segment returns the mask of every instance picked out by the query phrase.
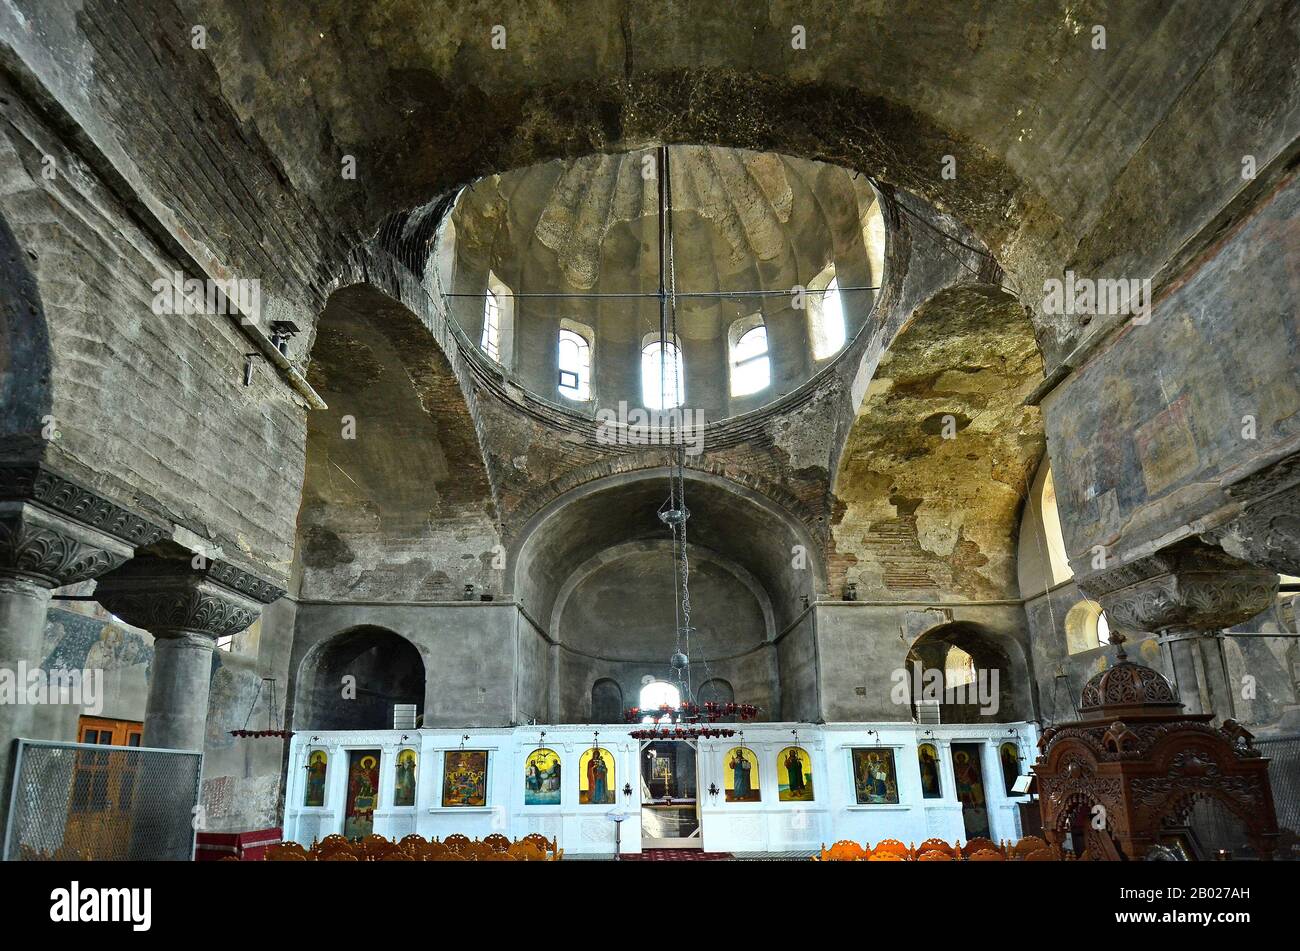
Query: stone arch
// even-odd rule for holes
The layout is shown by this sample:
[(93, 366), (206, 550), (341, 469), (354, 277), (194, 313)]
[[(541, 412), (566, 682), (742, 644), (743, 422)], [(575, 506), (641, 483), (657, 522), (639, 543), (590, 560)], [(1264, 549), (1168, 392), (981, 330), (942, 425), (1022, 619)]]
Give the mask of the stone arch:
[(0, 405), (5, 408), (0, 418), (0, 435), (3, 439), (5, 461), (20, 459), (30, 460), (42, 456), (48, 441), (41, 434), (52, 408), (50, 337), (38, 283), (28, 266), (27, 255), (5, 219), (0, 216)]
[(317, 327), (308, 376), (330, 407), (308, 413), (307, 462), (298, 527), (304, 593), (370, 599), (443, 598), (471, 583), (480, 591), (501, 591), (500, 544), (493, 491), (476, 425), (475, 410), (438, 341), (417, 314), (376, 286), (358, 283), (333, 292)]
[(1031, 324), (1018, 303), (996, 285), (968, 284), (939, 291), (914, 311), (882, 349), (835, 466), (832, 493), (838, 503), (830, 530), (836, 569), (831, 589), (855, 582), (860, 597), (927, 596), (939, 591), (975, 599), (1017, 597), (1016, 542), (1021, 510), (1045, 443), (1039, 409), (1024, 402), (1043, 377), (1043, 363)]
[[(996, 708), (983, 713), (978, 702), (949, 703), (946, 695), (941, 699), (940, 720), (945, 723), (1007, 722), (1032, 719), (1033, 713), (1028, 665), (1024, 648), (1015, 638), (984, 625), (966, 621), (951, 621), (929, 628), (914, 640), (906, 656), (907, 681), (913, 718), (917, 718), (918, 700), (925, 700), (924, 686), (930, 682), (925, 676), (926, 671), (944, 671), (937, 678), (938, 684), (945, 689), (951, 686), (947, 673), (949, 653), (954, 649), (964, 652), (973, 661), (976, 678), (975, 685), (994, 701)], [(915, 693), (918, 682), (923, 685), (922, 696)]]
[[(298, 669), (295, 694), (295, 727), (302, 730), (363, 729), (390, 729), (393, 723), (393, 704), (412, 703), (416, 705), (418, 723), (424, 712), (426, 669), (420, 650), (408, 639), (385, 627), (364, 624), (348, 628), (316, 643), (306, 654)], [(345, 684), (344, 677), (356, 678)]]

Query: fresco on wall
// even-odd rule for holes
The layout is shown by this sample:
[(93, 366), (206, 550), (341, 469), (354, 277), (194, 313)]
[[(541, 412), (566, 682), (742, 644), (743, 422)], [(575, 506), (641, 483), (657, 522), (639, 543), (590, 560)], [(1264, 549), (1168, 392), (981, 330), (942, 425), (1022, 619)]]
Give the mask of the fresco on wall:
[(724, 793), (726, 802), (761, 802), (761, 793), (759, 781), (759, 766), (755, 752), (745, 747), (737, 747), (728, 752), (724, 760)]
[(559, 756), (552, 749), (540, 748), (533, 751), (527, 758), (525, 765), (525, 805), (559, 805), (561, 801), (561, 764)]
[(579, 765), (579, 804), (613, 804), (615, 800), (615, 767), (613, 758), (609, 751), (602, 748), (590, 748), (582, 754)]
[(851, 754), (857, 804), (899, 804), (899, 796), (893, 748), (873, 748), (852, 748)]
[(923, 743), (918, 746), (918, 759), (923, 797), (928, 799), (942, 798), (942, 794), (938, 751), (935, 745), (930, 743)]
[(987, 807), (980, 760), (981, 744), (952, 744), (952, 761), (957, 797), (961, 804), (964, 827), (967, 839), (977, 836), (989, 836), (989, 825)]
[(778, 801), (814, 801), (813, 781), (810, 758), (802, 747), (787, 747), (777, 755), (778, 789)]
[(1008, 796), (1017, 794), (1013, 792), (1013, 785), (1021, 774), (1020, 767), (1020, 755), (1018, 746), (1014, 743), (1006, 742), (1001, 745), (999, 755), (1004, 781), (1005, 791)]
[(1062, 528), (1068, 552), (1078, 560), (1092, 548), (1140, 525), (1152, 537), (1188, 521), (1188, 507), (1215, 484), (1218, 473), (1246, 468), (1252, 458), (1264, 458), (1300, 434), (1300, 323), (1293, 302), (1299, 280), (1292, 255), (1277, 252), (1300, 244), (1300, 182), (1292, 182), (1267, 202), (1213, 255), (1180, 281), (1155, 306), (1148, 324), (1130, 324), (1044, 401)]
[(328, 754), (322, 750), (316, 750), (309, 753), (307, 768), (307, 776), (303, 807), (318, 807), (324, 805), (325, 788), (328, 762)]
[(442, 803), (443, 807), (481, 807), (486, 805), (486, 784), (488, 760), (488, 752), (483, 750), (446, 750), (444, 754), (444, 765)]
[(416, 792), (418, 757), (415, 751), (411, 749), (403, 749), (398, 753), (395, 766), (394, 806), (414, 806), (416, 801)]
[(377, 804), (379, 783), (379, 750), (349, 750), (349, 764), (344, 834), (348, 839), (361, 839), (373, 832), (373, 813)]

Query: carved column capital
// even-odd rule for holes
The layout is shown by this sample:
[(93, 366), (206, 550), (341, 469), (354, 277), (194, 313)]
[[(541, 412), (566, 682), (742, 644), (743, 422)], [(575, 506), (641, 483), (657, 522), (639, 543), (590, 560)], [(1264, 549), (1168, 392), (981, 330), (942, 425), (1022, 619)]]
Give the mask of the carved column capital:
[(1227, 489), (1228, 496), (1243, 506), (1242, 513), (1226, 525), (1213, 531), (1213, 539), (1229, 553), (1252, 563), (1269, 566), (1280, 573), (1300, 575), (1300, 453), (1247, 479), (1242, 480)]
[(1078, 582), (1084, 592), (1101, 603), (1113, 627), (1136, 632), (1218, 631), (1254, 617), (1272, 604), (1278, 592), (1278, 574), (1233, 558), (1218, 548), (1195, 540), (1181, 543), (1133, 563), (1099, 573)]
[(200, 558), (198, 566), (188, 557), (143, 553), (100, 578), (94, 595), (103, 606), (129, 624), (146, 630), (158, 637), (181, 638), (197, 634), (215, 639), (237, 633), (247, 628), (258, 618), (263, 604), (271, 602), (284, 594), (284, 590), (228, 562)]
[(49, 589), (80, 582), (96, 577), (118, 566), (132, 555), (132, 547), (121, 540), (30, 502), (0, 500), (0, 576)]

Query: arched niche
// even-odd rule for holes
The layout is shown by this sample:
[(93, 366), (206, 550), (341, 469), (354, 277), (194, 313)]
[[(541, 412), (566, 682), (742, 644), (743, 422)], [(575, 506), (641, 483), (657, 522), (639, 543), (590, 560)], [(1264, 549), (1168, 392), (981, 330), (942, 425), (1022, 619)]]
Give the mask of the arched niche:
[(395, 704), (416, 704), (417, 723), (422, 720), (425, 697), (425, 665), (419, 650), (408, 640), (385, 628), (366, 625), (341, 632), (315, 646), (304, 660), (298, 672), (294, 721), (297, 730), (391, 729), (393, 725), (393, 709)]
[(623, 692), (617, 681), (609, 678), (599, 678), (591, 687), (591, 706), (590, 723), (621, 723), (623, 719)]
[(932, 692), (936, 686), (943, 692), (938, 695), (940, 723), (969, 723), (1008, 722), (1031, 719), (1033, 715), (1029, 689), (1029, 673), (1023, 648), (1013, 637), (972, 622), (957, 621), (940, 625), (925, 632), (913, 642), (906, 659), (907, 682), (914, 720), (920, 715), (919, 706), (937, 699)]

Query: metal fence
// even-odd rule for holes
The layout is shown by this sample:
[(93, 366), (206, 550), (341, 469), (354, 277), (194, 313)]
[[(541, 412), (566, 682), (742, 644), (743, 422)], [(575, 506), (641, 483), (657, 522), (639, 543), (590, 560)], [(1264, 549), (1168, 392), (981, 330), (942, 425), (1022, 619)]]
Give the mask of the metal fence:
[(1269, 775), (1279, 827), (1300, 833), (1300, 733), (1273, 737), (1259, 737), (1254, 740), (1254, 745), (1264, 757), (1269, 758)]
[(189, 751), (19, 740), (8, 820), (5, 832), (3, 858), (10, 861), (75, 860), (189, 861), (194, 854), (195, 810), (199, 796), (203, 754)]

